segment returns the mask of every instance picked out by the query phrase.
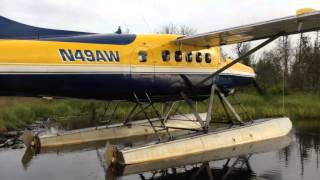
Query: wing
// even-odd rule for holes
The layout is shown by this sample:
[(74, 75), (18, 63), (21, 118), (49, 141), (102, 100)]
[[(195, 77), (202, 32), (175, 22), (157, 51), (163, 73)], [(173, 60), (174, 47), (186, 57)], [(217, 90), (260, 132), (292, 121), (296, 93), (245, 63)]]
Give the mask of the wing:
[(94, 34), (92, 33), (81, 32), (73, 31), (59, 30), (42, 28), (31, 26), (14, 21), (6, 18), (2, 16), (0, 16), (0, 39), (37, 39), (53, 37), (63, 37), (68, 36), (83, 35)]
[(177, 39), (176, 41), (183, 44), (188, 45), (205, 47), (209, 47), (225, 45), (243, 42), (255, 40), (263, 39), (274, 36), (280, 33), (284, 35), (288, 35), (292, 34), (312, 31), (320, 29), (320, 11), (314, 11), (307, 13), (303, 13), (299, 15), (282, 18), (248, 25), (233, 28), (201, 34), (191, 36), (187, 36)]

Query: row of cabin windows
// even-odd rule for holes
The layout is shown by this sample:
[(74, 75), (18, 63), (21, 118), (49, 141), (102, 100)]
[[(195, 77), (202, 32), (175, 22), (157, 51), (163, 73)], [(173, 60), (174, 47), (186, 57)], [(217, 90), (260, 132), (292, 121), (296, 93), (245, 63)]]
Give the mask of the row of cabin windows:
[[(147, 60), (147, 51), (139, 51), (138, 53), (139, 61), (142, 62), (146, 62)], [(170, 51), (168, 50), (163, 50), (161, 56), (162, 54), (162, 59), (165, 63), (166, 62), (170, 61)], [(175, 51), (175, 55), (174, 55), (176, 63), (177, 62), (181, 62), (183, 59), (183, 55), (181, 51)], [(198, 51), (195, 55), (195, 59), (197, 63), (201, 63), (203, 60), (203, 53), (199, 52)], [(185, 56), (185, 61), (191, 63), (193, 60), (193, 56), (192, 52), (187, 52)], [(206, 63), (211, 63), (212, 59), (211, 53), (204, 53), (204, 59)]]

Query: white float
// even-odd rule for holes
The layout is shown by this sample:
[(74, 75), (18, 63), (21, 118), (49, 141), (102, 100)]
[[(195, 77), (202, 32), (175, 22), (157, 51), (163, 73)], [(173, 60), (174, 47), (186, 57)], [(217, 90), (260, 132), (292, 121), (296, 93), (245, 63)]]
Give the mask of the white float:
[[(126, 148), (121, 150), (117, 150), (112, 148), (107, 148), (105, 158), (109, 166), (115, 165), (124, 167), (127, 169), (125, 174), (131, 174), (143, 167), (147, 171), (156, 170), (160, 168), (164, 168), (175, 167), (179, 165), (190, 164), (199, 162), (203, 162), (231, 157), (238, 154), (248, 152), (248, 147), (257, 143), (286, 136), (292, 130), (292, 124), (289, 118), (273, 118), (271, 119), (261, 119), (245, 125), (223, 130), (181, 139), (135, 148)], [(243, 150), (247, 149), (247, 151), (242, 151), (236, 147), (245, 147)]]

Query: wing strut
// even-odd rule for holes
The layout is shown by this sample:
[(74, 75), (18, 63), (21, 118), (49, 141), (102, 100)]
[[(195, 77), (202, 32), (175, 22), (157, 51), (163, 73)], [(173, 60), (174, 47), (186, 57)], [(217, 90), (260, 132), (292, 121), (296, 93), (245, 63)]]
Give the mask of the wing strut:
[(211, 79), (215, 77), (217, 75), (229, 68), (235, 64), (239, 62), (243, 59), (249, 56), (260, 49), (273, 41), (282, 35), (284, 33), (279, 33), (277, 34), (265, 41), (249, 51), (247, 53), (240, 57), (230, 63), (229, 63), (223, 67), (219, 69), (218, 70), (207, 77), (205, 78), (197, 84), (195, 85), (198, 86), (199, 86)]

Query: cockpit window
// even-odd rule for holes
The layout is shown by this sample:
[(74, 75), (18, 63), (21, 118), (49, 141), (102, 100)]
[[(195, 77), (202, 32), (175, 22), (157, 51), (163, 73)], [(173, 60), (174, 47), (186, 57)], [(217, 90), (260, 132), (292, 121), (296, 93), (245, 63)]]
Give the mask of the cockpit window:
[(140, 62), (146, 62), (147, 60), (147, 52), (145, 51), (139, 51), (138, 54), (138, 58)]

